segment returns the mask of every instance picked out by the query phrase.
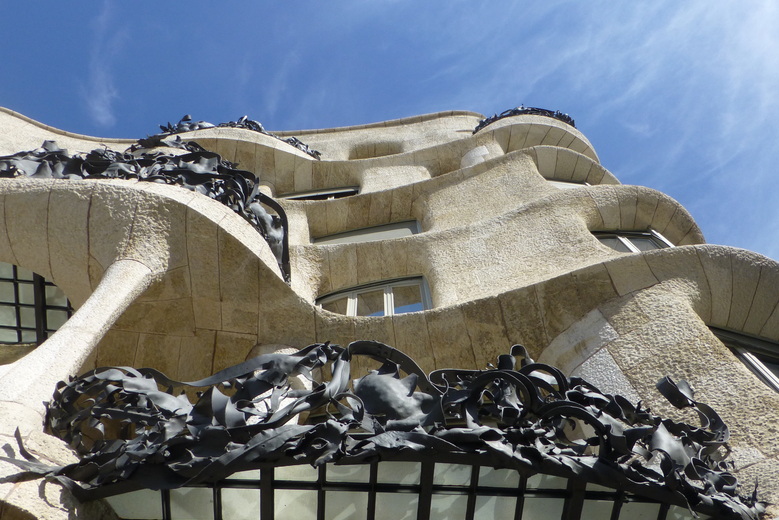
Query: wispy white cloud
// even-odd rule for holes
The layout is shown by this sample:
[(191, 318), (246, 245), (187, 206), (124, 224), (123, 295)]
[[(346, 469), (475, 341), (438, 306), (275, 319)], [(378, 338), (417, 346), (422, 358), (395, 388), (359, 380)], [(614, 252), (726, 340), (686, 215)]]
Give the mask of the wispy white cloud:
[(121, 28), (112, 15), (112, 3), (105, 1), (99, 14), (93, 23), (94, 35), (89, 57), (87, 84), (83, 87), (82, 92), (90, 118), (96, 125), (105, 128), (115, 125), (116, 119), (113, 103), (119, 98), (119, 91), (116, 87), (112, 69), (128, 35), (126, 28)]

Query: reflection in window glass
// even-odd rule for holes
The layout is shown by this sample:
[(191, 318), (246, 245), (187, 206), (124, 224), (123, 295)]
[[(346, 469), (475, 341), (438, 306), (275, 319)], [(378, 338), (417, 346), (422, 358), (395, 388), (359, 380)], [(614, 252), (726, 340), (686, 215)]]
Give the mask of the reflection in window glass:
[[(492, 520), (498, 518), (513, 518), (516, 510), (516, 497), (488, 496), (477, 496), (475, 508), (474, 520)], [(555, 517), (550, 515), (543, 517), (537, 517), (546, 520)]]
[(222, 514), (222, 520), (258, 520), (260, 507), (260, 493), (259, 489), (222, 488), (221, 492)]
[(674, 246), (668, 240), (654, 230), (644, 232), (616, 231), (618, 232), (593, 231), (593, 235), (603, 244), (619, 252), (634, 253), (665, 248)]
[(487, 487), (500, 487), (517, 488), (519, 484), (519, 474), (516, 470), (504, 469), (497, 469), (489, 467), (481, 467), (479, 474), (479, 485)]
[(432, 494), (431, 503), (430, 520), (465, 520), (468, 500), (467, 495), (454, 495)]
[(323, 309), (336, 313), (341, 314), (347, 314), (348, 297), (342, 297), (332, 300), (330, 300), (321, 304)]
[(375, 520), (416, 520), (417, 514), (419, 497), (415, 494), (381, 493), (376, 493), (376, 511)]
[(422, 299), (421, 290), (419, 285), (412, 285), (408, 286), (399, 286), (393, 288), (394, 298), (394, 314), (400, 314), (424, 310)]
[(326, 310), (350, 316), (390, 316), (398, 314), (421, 311), (431, 308), (429, 294), (425, 281), (421, 277), (376, 283), (343, 291), (319, 298), (316, 303)]
[(327, 491), (325, 501), (325, 518), (335, 520), (363, 520), (367, 519), (368, 492), (353, 492)]
[(275, 503), (274, 506), (275, 520), (315, 520), (317, 517), (317, 491), (313, 490), (289, 489), (275, 489), (274, 494)]
[(0, 302), (15, 302), (14, 284), (11, 282), (0, 282)]
[(59, 306), (66, 307), (68, 303), (67, 298), (64, 293), (59, 287), (53, 286), (46, 286), (45, 290), (46, 294), (46, 305)]
[(380, 289), (372, 291), (359, 293), (356, 295), (357, 306), (356, 316), (383, 316), (385, 310), (384, 293), (385, 293), (384, 289)]
[[(524, 501), (523, 508), (522, 520), (546, 520), (554, 518), (561, 518), (565, 502), (563, 498), (533, 497), (526, 497)], [(608, 514), (607, 516), (600, 518), (609, 518)]]
[(180, 488), (170, 490), (171, 520), (213, 520), (213, 490), (209, 488)]

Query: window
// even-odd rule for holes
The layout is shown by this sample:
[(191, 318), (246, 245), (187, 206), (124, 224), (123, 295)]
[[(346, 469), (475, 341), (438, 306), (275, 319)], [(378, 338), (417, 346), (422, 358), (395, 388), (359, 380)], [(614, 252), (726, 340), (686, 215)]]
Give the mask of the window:
[(590, 186), (590, 184), (586, 182), (563, 181), (555, 180), (551, 180), (547, 179), (547, 182), (551, 184), (555, 187), (559, 189), (574, 189), (583, 187)]
[(374, 283), (342, 291), (319, 298), (317, 303), (322, 309), (349, 316), (388, 316), (425, 310), (432, 307), (426, 281), (421, 277), (415, 277)]
[(41, 276), (26, 269), (5, 263), (0, 263), (0, 343), (13, 344), (40, 344), (67, 321), (74, 312), (63, 291)]
[(312, 201), (321, 200), (329, 200), (351, 196), (359, 193), (359, 187), (341, 187), (335, 188), (293, 193), (278, 196), (277, 199), (294, 200), (308, 200)]
[(394, 223), (352, 230), (340, 233), (314, 238), (313, 243), (320, 245), (352, 243), (357, 243), (403, 237), (412, 235), (420, 232), (420, 227), (418, 222), (414, 220)]
[(121, 518), (158, 518), (164, 520), (205, 519), (232, 519), (281, 520), (314, 518), (350, 520), (418, 519), (443, 520), (450, 519), (477, 520), (542, 518), (547, 519), (662, 519), (692, 520), (693, 514), (686, 509), (629, 493), (592, 484), (577, 484), (565, 478), (538, 473), (527, 478), (514, 469), (475, 466), (455, 460), (445, 462), (425, 460), (385, 461), (345, 465), (326, 464), (317, 469), (307, 466), (271, 466), (240, 472), (212, 484), (159, 491), (143, 490), (107, 497), (107, 501)]
[(653, 229), (645, 232), (605, 231), (592, 231), (593, 235), (603, 244), (619, 252), (634, 253), (645, 251), (670, 247), (676, 247)]
[(733, 351), (736, 355), (761, 381), (774, 390), (779, 392), (779, 344), (766, 340), (722, 329), (711, 327), (710, 329), (720, 341)]

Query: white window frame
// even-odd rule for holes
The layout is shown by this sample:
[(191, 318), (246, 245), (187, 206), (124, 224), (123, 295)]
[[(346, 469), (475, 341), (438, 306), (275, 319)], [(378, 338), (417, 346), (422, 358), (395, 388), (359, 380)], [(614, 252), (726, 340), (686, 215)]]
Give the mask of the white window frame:
[(724, 344), (764, 383), (775, 391), (779, 392), (779, 377), (772, 371), (764, 365), (756, 355), (772, 358), (779, 364), (779, 344), (763, 339), (754, 337), (720, 328), (710, 327), (711, 332)]
[(584, 187), (588, 187), (592, 185), (587, 182), (565, 181), (554, 179), (546, 179), (548, 182), (557, 188), (562, 190), (569, 189), (574, 189)]
[(677, 247), (654, 229), (650, 229), (646, 231), (592, 231), (592, 234), (597, 238), (603, 237), (608, 238), (615, 237), (632, 252), (635, 253), (640, 253), (643, 252), (630, 241), (630, 237), (652, 238), (656, 243), (658, 242), (664, 246), (659, 249)]
[(360, 188), (359, 186), (348, 186), (344, 187), (340, 187), (291, 193), (277, 196), (276, 199), (293, 200), (332, 200), (338, 198), (342, 198), (359, 194)]
[(346, 316), (357, 317), (357, 297), (361, 294), (375, 291), (381, 288), (384, 288), (384, 312), (383, 316), (395, 316), (394, 294), (393, 289), (399, 287), (418, 286), (420, 291), (421, 298), (422, 310), (428, 310), (432, 308), (432, 303), (429, 288), (424, 277), (412, 277), (410, 278), (402, 278), (372, 283), (348, 289), (325, 295), (317, 299), (316, 304), (321, 309), (323, 304), (346, 297), (347, 303)]
[(326, 245), (352, 243), (359, 243), (405, 237), (420, 233), (421, 230), (419, 222), (415, 220), (410, 220), (356, 229), (338, 233), (317, 237), (312, 239), (312, 243), (319, 245)]

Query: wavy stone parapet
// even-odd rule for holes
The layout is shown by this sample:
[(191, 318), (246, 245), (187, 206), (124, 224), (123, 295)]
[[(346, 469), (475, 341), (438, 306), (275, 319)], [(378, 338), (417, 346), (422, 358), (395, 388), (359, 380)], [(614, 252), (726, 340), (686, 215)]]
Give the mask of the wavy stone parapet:
[[(245, 221), (219, 204), (179, 188), (122, 181), (0, 181), (0, 260), (26, 267), (55, 281), (77, 307), (85, 306), (114, 262), (132, 261), (149, 269), (150, 286), (133, 301), (105, 334), (91, 333), (98, 341), (81, 370), (107, 365), (152, 366), (179, 380), (197, 380), (244, 360), (257, 346), (284, 344), (298, 349), (315, 341), (345, 344), (363, 337), (391, 344), (416, 359), (425, 371), (452, 366), (483, 368), (509, 344), (523, 343), (534, 357), (558, 365), (568, 375), (584, 375), (604, 390), (643, 400), (656, 412), (682, 421), (686, 417), (655, 396), (654, 382), (665, 375), (688, 380), (733, 429), (730, 443), (735, 474), (746, 484), (759, 477), (761, 499), (779, 504), (779, 453), (772, 424), (779, 423), (779, 398), (759, 382), (707, 328), (712, 325), (779, 341), (779, 264), (758, 254), (708, 244), (689, 213), (670, 197), (645, 187), (623, 186), (600, 164), (587, 138), (565, 124), (539, 116), (507, 117), (471, 136), (480, 114), (457, 112), (341, 129), (290, 132), (326, 154), (320, 162), (267, 136), (241, 129), (202, 130), (185, 136), (258, 174), (269, 195), (358, 184), (363, 189), (356, 196), (328, 201), (282, 201), (290, 222), (291, 264), (296, 275), (291, 287), (283, 283), (268, 246)], [(433, 310), (387, 317), (346, 317), (318, 309), (312, 304), (318, 295), (365, 282), (423, 274), (432, 288)], [(0, 154), (37, 147), (45, 139), (55, 139), (73, 152), (91, 150), (102, 140), (63, 132), (0, 110)], [(311, 238), (357, 228), (411, 219), (420, 221), (423, 233), (406, 238), (359, 244), (315, 246)], [(681, 247), (639, 254), (621, 254), (602, 246), (589, 231), (640, 230), (651, 227)], [(545, 180), (586, 181), (595, 185), (562, 192)], [(7, 416), (23, 416), (26, 404), (0, 403)], [(39, 410), (26, 424), (25, 440), (41, 429)], [(134, 141), (106, 140), (107, 146), (120, 150)], [(480, 147), (478, 164), (464, 163), (465, 156)], [(13, 445), (11, 424), (4, 424), (0, 434)], [(364, 371), (367, 365), (355, 359), (352, 370)], [(767, 517), (777, 517), (775, 506), (769, 506)]]

